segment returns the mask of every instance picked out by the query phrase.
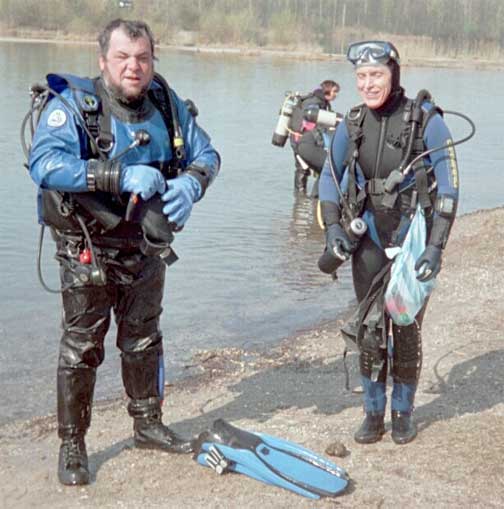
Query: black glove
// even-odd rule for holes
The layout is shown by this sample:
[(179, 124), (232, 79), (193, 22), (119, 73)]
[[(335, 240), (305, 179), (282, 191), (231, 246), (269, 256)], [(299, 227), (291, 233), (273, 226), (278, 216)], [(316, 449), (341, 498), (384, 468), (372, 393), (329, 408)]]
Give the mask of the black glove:
[(422, 254), (418, 259), (415, 265), (415, 270), (419, 272), (416, 279), (422, 282), (426, 282), (436, 277), (440, 271), (441, 267), (442, 249), (432, 245), (428, 245)]
[(351, 241), (344, 229), (338, 224), (333, 224), (327, 227), (326, 235), (327, 251), (333, 256), (342, 260), (347, 260), (355, 250), (356, 246), (355, 242)]

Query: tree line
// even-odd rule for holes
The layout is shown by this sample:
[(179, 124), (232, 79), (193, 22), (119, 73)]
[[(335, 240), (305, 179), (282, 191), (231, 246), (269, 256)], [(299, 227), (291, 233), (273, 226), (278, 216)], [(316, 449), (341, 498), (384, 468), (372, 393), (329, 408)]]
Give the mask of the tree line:
[(340, 53), (349, 41), (359, 38), (395, 35), (421, 41), (431, 53), (445, 55), (473, 54), (483, 56), (502, 56), (504, 45), (504, 0), (133, 0), (130, 7), (120, 7), (120, 0), (0, 0), (0, 25), (7, 30), (33, 29), (63, 32), (77, 35), (94, 33), (107, 20), (116, 17), (141, 18), (150, 23), (162, 43), (175, 43), (181, 31), (191, 34), (190, 43), (282, 47), (290, 49), (316, 47), (325, 52)]

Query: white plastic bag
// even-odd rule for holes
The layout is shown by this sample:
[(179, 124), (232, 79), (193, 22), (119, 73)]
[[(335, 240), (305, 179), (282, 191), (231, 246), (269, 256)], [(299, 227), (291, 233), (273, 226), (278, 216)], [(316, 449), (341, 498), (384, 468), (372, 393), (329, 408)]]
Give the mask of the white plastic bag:
[(422, 209), (418, 206), (401, 248), (386, 250), (389, 258), (395, 258), (391, 270), (391, 276), (385, 294), (385, 307), (393, 322), (398, 325), (403, 326), (412, 324), (423, 305), (435, 286), (435, 279), (425, 282), (421, 282), (416, 279), (417, 273), (414, 267), (417, 260), (423, 252), (426, 246), (426, 225)]

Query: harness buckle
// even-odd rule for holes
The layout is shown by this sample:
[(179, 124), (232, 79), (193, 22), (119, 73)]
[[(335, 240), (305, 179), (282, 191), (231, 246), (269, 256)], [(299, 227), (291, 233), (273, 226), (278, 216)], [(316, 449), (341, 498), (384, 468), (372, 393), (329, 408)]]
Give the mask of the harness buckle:
[(361, 107), (355, 107), (350, 110), (350, 112), (348, 112), (347, 117), (349, 120), (354, 121), (358, 120), (361, 115), (363, 108)]
[(367, 181), (367, 190), (370, 195), (379, 195), (384, 194), (385, 190), (384, 179), (373, 178)]

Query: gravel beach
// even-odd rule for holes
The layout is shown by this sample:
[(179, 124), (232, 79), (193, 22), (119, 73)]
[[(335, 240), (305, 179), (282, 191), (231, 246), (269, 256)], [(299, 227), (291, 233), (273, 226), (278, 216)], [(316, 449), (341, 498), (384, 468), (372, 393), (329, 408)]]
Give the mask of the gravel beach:
[[(231, 349), (203, 352), (194, 357), (194, 375), (166, 388), (163, 419), (177, 431), (193, 436), (209, 426), (217, 418), (224, 418), (241, 427), (290, 439), (323, 454), (334, 443), (345, 446), (349, 453), (332, 459), (347, 470), (352, 480), (349, 490), (338, 498), (312, 501), (239, 475), (218, 476), (196, 464), (190, 457), (133, 448), (131, 419), (127, 416), (125, 399), (98, 404), (94, 408), (92, 424), (87, 439), (93, 483), (86, 487), (62, 487), (56, 477), (58, 443), (55, 415), (25, 421), (17, 421), (0, 427), (0, 507), (5, 508), (110, 508), (232, 508), (283, 507), (296, 508), (499, 507), (504, 505), (504, 283), (504, 208), (477, 212), (458, 218), (445, 253), (444, 266), (428, 308), (423, 328), (424, 362), (414, 414), (420, 430), (416, 441), (404, 446), (395, 446), (390, 437), (390, 420), (387, 416), (387, 432), (380, 442), (368, 446), (355, 443), (352, 435), (364, 416), (359, 391), (346, 391), (342, 359), (343, 343), (339, 331), (341, 320), (284, 340), (266, 352)], [(351, 387), (358, 387), (356, 355), (349, 356)], [(337, 298), (337, 282), (333, 288)]]

